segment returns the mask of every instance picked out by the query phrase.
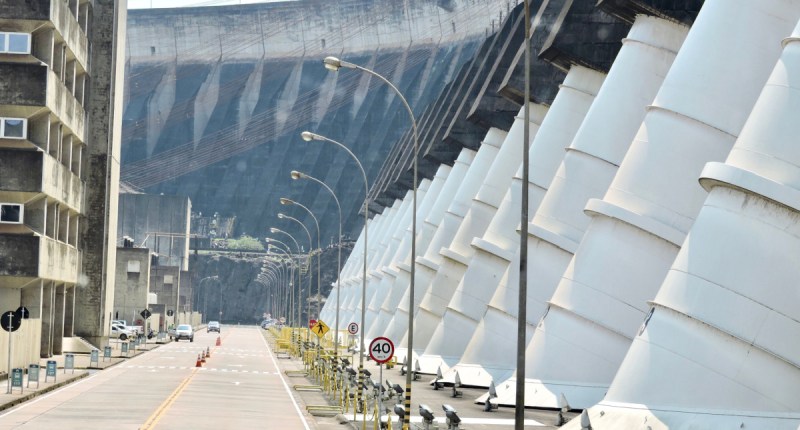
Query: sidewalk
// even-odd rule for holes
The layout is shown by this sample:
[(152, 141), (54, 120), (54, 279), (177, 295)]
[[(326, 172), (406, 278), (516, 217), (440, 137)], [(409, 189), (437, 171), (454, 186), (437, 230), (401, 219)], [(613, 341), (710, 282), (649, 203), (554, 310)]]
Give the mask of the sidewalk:
[[(91, 363), (91, 355), (74, 353), (74, 369), (64, 369), (66, 354), (56, 355), (49, 358), (40, 359), (39, 382), (28, 380), (28, 368), (24, 369), (22, 388), (14, 387), (11, 394), (8, 394), (8, 379), (4, 375), (0, 382), (2, 386), (0, 393), (0, 412), (36, 397), (86, 377), (95, 372), (120, 363), (146, 352), (154, 349), (167, 342), (157, 343), (155, 339), (148, 340), (145, 344), (137, 346), (135, 352), (132, 348), (127, 355), (122, 353), (121, 342), (112, 338), (109, 346), (112, 346), (110, 358), (104, 358), (104, 349), (99, 350), (98, 357), (98, 362)], [(46, 377), (47, 361), (56, 361), (56, 376)]]
[[(449, 405), (456, 409), (462, 421), (460, 428), (472, 430), (512, 430), (514, 425), (515, 408), (502, 407), (491, 412), (484, 412), (483, 405), (475, 404), (474, 400), (487, 392), (487, 389), (468, 388), (464, 387), (458, 389), (460, 396), (452, 397), (452, 386), (434, 391), (430, 381), (434, 378), (430, 375), (420, 375), (419, 379), (412, 382), (412, 399), (411, 412), (413, 429), (423, 429), (419, 412), (419, 404), (427, 405), (434, 412), (435, 420), (430, 429), (446, 429), (445, 414), (442, 408), (443, 403)], [(281, 358), (277, 360), (282, 373), (293, 394), (300, 400), (301, 408), (309, 420), (317, 424), (316, 429), (323, 430), (343, 427), (342, 422), (348, 423), (350, 428), (357, 430), (362, 429), (364, 416), (360, 414), (354, 415), (352, 408), (347, 413), (336, 416), (312, 416), (306, 412), (306, 407), (312, 405), (338, 406), (338, 402), (332, 402), (325, 393), (317, 391), (304, 391), (292, 389), (293, 385), (317, 385), (316, 381), (309, 377), (287, 375), (286, 371), (304, 370), (302, 360), (294, 358)], [(530, 409), (525, 409), (525, 428), (557, 429), (558, 411)], [(405, 376), (400, 374), (400, 366), (396, 366), (392, 369), (383, 369), (383, 385), (387, 380), (405, 387)], [(394, 411), (394, 405), (402, 403), (402, 398), (395, 395), (390, 400), (383, 402), (383, 407), (390, 409), (393, 429), (401, 429)], [(371, 379), (377, 381), (379, 377), (379, 367), (375, 362), (365, 359), (363, 367), (371, 373)], [(370, 400), (367, 413), (367, 428), (372, 429), (373, 404)], [(358, 355), (347, 356), (354, 368), (358, 368)], [(567, 412), (564, 417), (568, 420), (578, 415), (574, 412)], [(265, 338), (269, 340), (271, 336), (268, 331), (264, 331)]]

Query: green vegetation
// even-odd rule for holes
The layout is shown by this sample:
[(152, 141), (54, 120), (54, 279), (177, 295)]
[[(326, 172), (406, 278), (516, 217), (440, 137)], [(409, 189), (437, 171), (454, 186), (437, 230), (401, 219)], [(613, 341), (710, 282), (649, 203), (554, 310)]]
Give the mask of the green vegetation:
[(237, 239), (228, 239), (227, 244), (227, 248), (232, 249), (250, 251), (264, 251), (264, 247), (262, 243), (257, 239), (246, 235), (243, 235)]

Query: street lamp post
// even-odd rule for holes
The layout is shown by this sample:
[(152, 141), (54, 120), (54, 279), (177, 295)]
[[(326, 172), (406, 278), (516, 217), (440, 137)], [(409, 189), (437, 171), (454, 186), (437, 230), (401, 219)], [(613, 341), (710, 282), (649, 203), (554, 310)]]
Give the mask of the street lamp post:
[(342, 215), (340, 203), (336, 195), (328, 185), (316, 178), (298, 171), (292, 171), (291, 176), (293, 180), (302, 179), (309, 179), (321, 185), (332, 195), (337, 206), (339, 217), (338, 248), (337, 271), (337, 285), (335, 319), (335, 327), (334, 340), (335, 344), (334, 351), (334, 359), (338, 359), (339, 341), (339, 337), (338, 339), (340, 324), (339, 317), (340, 297), (341, 253), (342, 223)]
[[(270, 227), (270, 232), (274, 234), (276, 233), (280, 233), (289, 237), (295, 245), (295, 250), (296, 248), (298, 255), (300, 249), (299, 244), (292, 235), (280, 229), (274, 227)], [(297, 282), (298, 296), (301, 296), (300, 291), (301, 291), (300, 272), (298, 269), (297, 274)], [(298, 315), (297, 319), (299, 324), (300, 316), (301, 312), (300, 311), (300, 301), (298, 297)], [(295, 261), (293, 258), (293, 265)]]
[[(313, 242), (309, 231), (302, 222), (293, 217), (286, 215), (282, 213), (278, 213), (278, 218), (282, 219), (286, 219), (294, 222), (300, 225), (307, 235), (309, 242), (309, 257), (313, 248)], [(309, 269), (308, 279), (309, 281), (308, 285), (309, 287), (308, 291), (309, 291), (308, 295), (310, 298), (311, 284), (311, 274)], [(306, 322), (306, 326), (308, 329), (306, 333), (306, 341), (309, 341), (310, 331), (307, 321)], [(307, 312), (310, 319), (311, 314), (310, 301), (307, 305)]]
[(370, 69), (329, 56), (322, 61), (326, 69), (337, 72), (342, 67), (362, 71), (378, 78), (390, 87), (398, 96), (404, 105), (411, 119), (414, 142), (413, 159), (412, 210), (411, 266), (410, 276), (409, 299), (408, 332), (407, 337), (406, 380), (404, 408), (405, 409), (403, 429), (408, 430), (410, 426), (412, 369), (414, 322), (415, 282), (416, 236), (417, 212), (418, 157), (419, 145), (416, 119), (410, 106), (401, 91), (385, 77)]
[[(365, 319), (367, 272), (367, 246), (368, 242), (369, 196), (369, 186), (366, 174), (362, 165), (358, 159), (349, 148), (338, 142), (329, 138), (307, 131), (301, 133), (302, 140), (309, 141), (315, 140), (332, 143), (343, 149), (349, 154), (359, 167), (363, 178), (365, 190), (364, 209), (364, 242), (362, 283), (361, 306), (361, 331), (359, 353), (359, 387), (363, 386), (363, 360), (365, 348), (365, 342), (364, 333), (366, 332)], [(362, 391), (360, 388), (357, 392), (358, 399), (357, 403), (360, 407), (364, 407), (361, 403)]]
[(321, 259), (320, 230), (318, 220), (310, 209), (298, 202), (287, 198), (279, 198), (282, 205), (294, 205), (299, 207), (306, 211), (311, 217), (314, 220), (317, 232), (317, 267), (318, 269), (317, 280), (316, 318), (319, 319), (320, 315), (321, 280)]
[[(274, 249), (280, 251), (286, 255), (290, 264), (288, 269), (289, 277), (287, 288), (289, 295), (289, 300), (287, 301), (288, 309), (287, 314), (289, 317), (290, 326), (293, 321), (299, 321), (299, 314), (296, 319), (294, 316), (294, 308), (293, 304), (294, 298), (294, 291), (292, 282), (294, 278), (294, 258), (290, 247), (283, 242), (270, 238), (266, 238), (269, 249)], [(273, 245), (276, 243), (283, 245), (286, 249)], [(280, 262), (285, 266), (286, 262), (283, 258)]]

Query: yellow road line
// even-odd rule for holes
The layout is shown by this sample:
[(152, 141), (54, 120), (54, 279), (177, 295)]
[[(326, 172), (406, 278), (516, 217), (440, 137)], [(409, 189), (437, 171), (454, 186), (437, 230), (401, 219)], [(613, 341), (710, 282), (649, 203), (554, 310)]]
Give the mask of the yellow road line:
[(196, 369), (198, 368), (193, 368), (191, 374), (184, 379), (181, 383), (154, 412), (144, 423), (140, 430), (148, 430), (154, 428), (155, 426), (160, 420), (163, 415), (175, 401), (186, 387), (188, 386), (192, 378), (197, 374)]

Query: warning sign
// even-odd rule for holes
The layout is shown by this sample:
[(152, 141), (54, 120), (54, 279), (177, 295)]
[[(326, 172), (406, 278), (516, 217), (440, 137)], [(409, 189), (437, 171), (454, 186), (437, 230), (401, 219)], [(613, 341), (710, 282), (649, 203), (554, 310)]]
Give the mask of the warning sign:
[(321, 338), (331, 329), (321, 320), (317, 320), (315, 324), (311, 327), (312, 332), (318, 336), (320, 338)]

